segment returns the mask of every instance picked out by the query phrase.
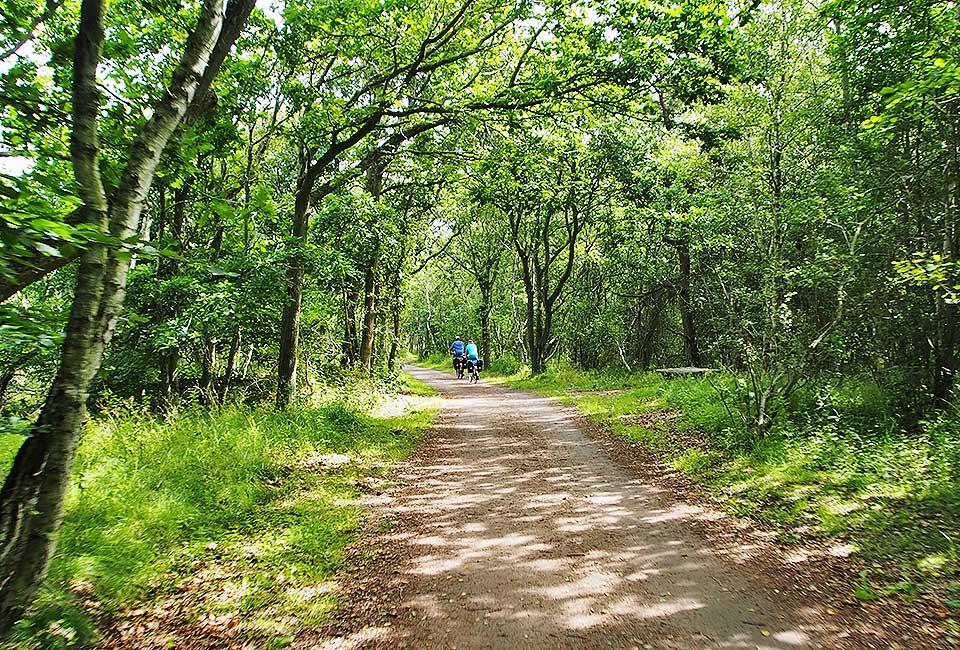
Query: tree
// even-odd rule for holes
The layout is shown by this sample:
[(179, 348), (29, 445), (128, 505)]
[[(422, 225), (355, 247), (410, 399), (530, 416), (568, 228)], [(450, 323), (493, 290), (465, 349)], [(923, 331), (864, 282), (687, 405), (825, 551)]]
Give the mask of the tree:
[(462, 214), (465, 223), (457, 227), (456, 244), (449, 253), (453, 262), (461, 265), (472, 277), (480, 293), (480, 301), (477, 308), (481, 332), (481, 350), (484, 365), (489, 368), (491, 361), (491, 347), (492, 331), (491, 316), (497, 296), (497, 290), (504, 264), (506, 255), (509, 251), (503, 224), (500, 220), (500, 213), (490, 205), (478, 204)]
[(225, 0), (209, 0), (203, 4), (195, 28), (186, 41), (181, 58), (162, 97), (152, 107), (152, 116), (141, 128), (124, 163), (116, 189), (108, 193), (101, 175), (100, 126), (101, 103), (97, 72), (104, 41), (104, 5), (102, 0), (84, 0), (81, 6), (72, 67), (72, 105), (71, 156), (74, 175), (82, 199), (80, 223), (102, 240), (88, 245), (81, 255), (73, 303), (66, 328), (59, 367), (42, 410), (20, 450), (0, 494), (0, 632), (6, 632), (27, 608), (44, 578), (62, 518), (63, 504), (90, 386), (97, 372), (123, 300), (131, 256), (128, 245), (136, 235), (146, 197), (163, 150), (186, 114), (214, 61), (212, 57), (224, 24)]
[(485, 182), (476, 190), (481, 201), (500, 210), (508, 223), (508, 240), (519, 260), (526, 301), (526, 345), (533, 373), (542, 373), (546, 362), (557, 352), (558, 340), (553, 336), (554, 316), (574, 268), (579, 237), (605, 197), (602, 190), (605, 171), (600, 160), (590, 156), (583, 142), (577, 142), (573, 137), (554, 139), (524, 134), (497, 150), (485, 166)]
[[(344, 184), (351, 174), (363, 172), (393, 154), (400, 146), (419, 134), (447, 126), (471, 114), (529, 107), (597, 85), (598, 78), (590, 67), (571, 71), (567, 62), (535, 68), (534, 59), (552, 60), (535, 49), (543, 30), (526, 33), (521, 21), (530, 16), (528, 7), (492, 0), (482, 3), (436, 3), (414, 6), (418, 19), (411, 19), (411, 8), (372, 3), (363, 6), (353, 17), (356, 30), (338, 31), (339, 12), (326, 13), (325, 7), (291, 12), (286, 48), (293, 67), (305, 67), (310, 86), (296, 85), (290, 89), (299, 100), (300, 124), (290, 263), (288, 267), (287, 298), (282, 322), (277, 397), (278, 406), (288, 405), (295, 394), (298, 341), (304, 270), (295, 249), (306, 239), (312, 205)], [(333, 164), (356, 148), (362, 151), (345, 170), (333, 168)], [(517, 52), (516, 34), (530, 40), (524, 50)], [(325, 42), (327, 50), (311, 51), (302, 44), (318, 45)], [(549, 12), (543, 25), (556, 21), (561, 12)], [(336, 41), (319, 37), (330, 33), (341, 34)], [(504, 55), (510, 58), (507, 70), (502, 64)], [(328, 180), (317, 185), (324, 174)]]

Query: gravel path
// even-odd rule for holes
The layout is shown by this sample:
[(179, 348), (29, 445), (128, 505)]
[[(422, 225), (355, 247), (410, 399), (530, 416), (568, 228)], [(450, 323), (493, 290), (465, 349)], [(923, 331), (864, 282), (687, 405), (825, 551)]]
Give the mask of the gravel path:
[(702, 511), (678, 503), (669, 495), (621, 466), (582, 432), (568, 412), (550, 399), (489, 384), (472, 385), (436, 371), (407, 366), (405, 371), (443, 393), (443, 409), (424, 451), (404, 472), (405, 487), (376, 506), (399, 521), (416, 522), (397, 531), (392, 542), (402, 545), (395, 571), (403, 585), (394, 623), (354, 645), (400, 648), (516, 649), (523, 650), (570, 648), (665, 649), (737, 648), (767, 650), (817, 647), (813, 633), (797, 623), (802, 619), (738, 567), (719, 557), (688, 523)]

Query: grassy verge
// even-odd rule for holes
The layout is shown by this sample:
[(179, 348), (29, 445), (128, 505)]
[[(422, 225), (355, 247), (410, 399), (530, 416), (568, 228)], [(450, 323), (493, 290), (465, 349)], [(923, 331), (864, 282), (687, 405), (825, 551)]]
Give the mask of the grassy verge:
[[(563, 368), (535, 377), (521, 371), (510, 374), (496, 373), (496, 363), (487, 378), (555, 397), (563, 402), (574, 404), (615, 434), (639, 442), (701, 485), (726, 510), (774, 525), (785, 540), (820, 538), (837, 552), (856, 554), (865, 572), (850, 592), (866, 601), (897, 593), (910, 597), (927, 587), (938, 593), (947, 612), (960, 613), (960, 465), (960, 419), (954, 414), (902, 431), (887, 399), (869, 384), (848, 381), (840, 387), (824, 384), (799, 397), (768, 437), (756, 443), (730, 421), (710, 382), (701, 378), (667, 380), (654, 373), (586, 373)], [(446, 359), (432, 358), (427, 364), (444, 369), (450, 364)]]
[[(349, 397), (331, 391), (312, 407), (281, 413), (265, 409), (225, 408), (217, 412), (192, 411), (161, 421), (149, 415), (130, 413), (100, 419), (88, 427), (80, 448), (66, 516), (49, 579), (29, 618), (18, 624), (9, 648), (83, 647), (97, 638), (97, 622), (127, 616), (133, 603), (147, 614), (168, 611), (175, 600), (188, 605), (181, 615), (191, 622), (223, 618), (234, 634), (259, 639), (266, 645), (282, 645), (296, 630), (316, 624), (336, 604), (337, 592), (333, 579), (342, 562), (345, 547), (356, 539), (362, 513), (354, 499), (365, 490), (378, 489), (389, 481), (388, 464), (409, 454), (437, 411), (429, 389), (406, 377), (399, 393), (377, 398), (373, 386), (362, 396), (354, 387)], [(17, 440), (0, 440), (0, 466), (8, 468)]]

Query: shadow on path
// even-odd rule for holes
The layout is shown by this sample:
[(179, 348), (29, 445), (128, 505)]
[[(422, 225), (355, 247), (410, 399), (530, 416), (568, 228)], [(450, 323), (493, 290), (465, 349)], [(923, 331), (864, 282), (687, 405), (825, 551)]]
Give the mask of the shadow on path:
[(353, 640), (341, 639), (337, 647), (441, 648), (537, 649), (542, 648), (724, 648), (778, 650), (815, 647), (812, 631), (799, 625), (802, 612), (785, 611), (739, 568), (717, 557), (688, 524), (691, 519), (704, 516), (701, 509), (677, 503), (668, 494), (630, 474), (580, 431), (571, 418), (553, 400), (488, 384), (469, 385), (443, 373), (409, 366), (406, 372), (443, 392), (443, 408), (425, 454), (402, 475), (407, 485), (397, 493), (383, 497), (375, 506), (402, 522), (419, 522), (388, 535), (390, 542), (404, 546), (405, 565), (399, 568), (405, 598), (394, 626), (368, 630)]

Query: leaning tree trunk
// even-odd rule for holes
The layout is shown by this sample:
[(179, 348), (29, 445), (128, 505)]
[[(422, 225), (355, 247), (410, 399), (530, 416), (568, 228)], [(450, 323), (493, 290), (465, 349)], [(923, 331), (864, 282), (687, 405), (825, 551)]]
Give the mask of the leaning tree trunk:
[[(20, 448), (0, 493), (0, 634), (6, 633), (32, 602), (46, 574), (63, 517), (63, 506), (90, 387), (99, 367), (124, 296), (129, 256), (93, 244), (83, 253), (61, 353), (60, 365), (46, 400), (26, 442)], [(108, 204), (100, 176), (97, 120), (100, 109), (97, 70), (103, 37), (103, 0), (84, 0), (81, 5), (80, 24), (74, 48), (71, 153), (76, 181), (83, 201), (83, 221), (103, 232), (126, 241), (136, 230), (157, 163), (172, 133), (185, 114), (214, 45), (223, 20), (224, 0), (207, 0), (201, 11), (198, 26), (188, 39), (184, 53), (167, 90), (135, 141), (113, 200)]]
[[(96, 246), (84, 253), (78, 272), (76, 292), (66, 331), (60, 367), (42, 411), (18, 453), (0, 495), (0, 633), (5, 633), (20, 617), (35, 595), (45, 577), (63, 515), (63, 503), (72, 467), (79, 432), (84, 419), (89, 387), (101, 362), (103, 343), (98, 315), (104, 288), (104, 273), (107, 255), (104, 247)], [(106, 222), (106, 211), (101, 209), (102, 223)]]
[[(255, 0), (229, 0), (216, 44), (208, 59), (191, 100), (191, 104), (183, 120), (190, 122), (216, 103), (209, 100), (208, 89), (233, 46), (255, 5)], [(82, 251), (81, 247), (71, 245), (61, 246), (57, 257), (38, 252), (36, 256), (25, 263), (13, 263), (13, 274), (0, 279), (0, 303), (30, 284), (80, 258)], [(78, 209), (64, 220), (71, 225), (82, 223), (83, 211)], [(50, 245), (59, 245), (58, 241)]]

